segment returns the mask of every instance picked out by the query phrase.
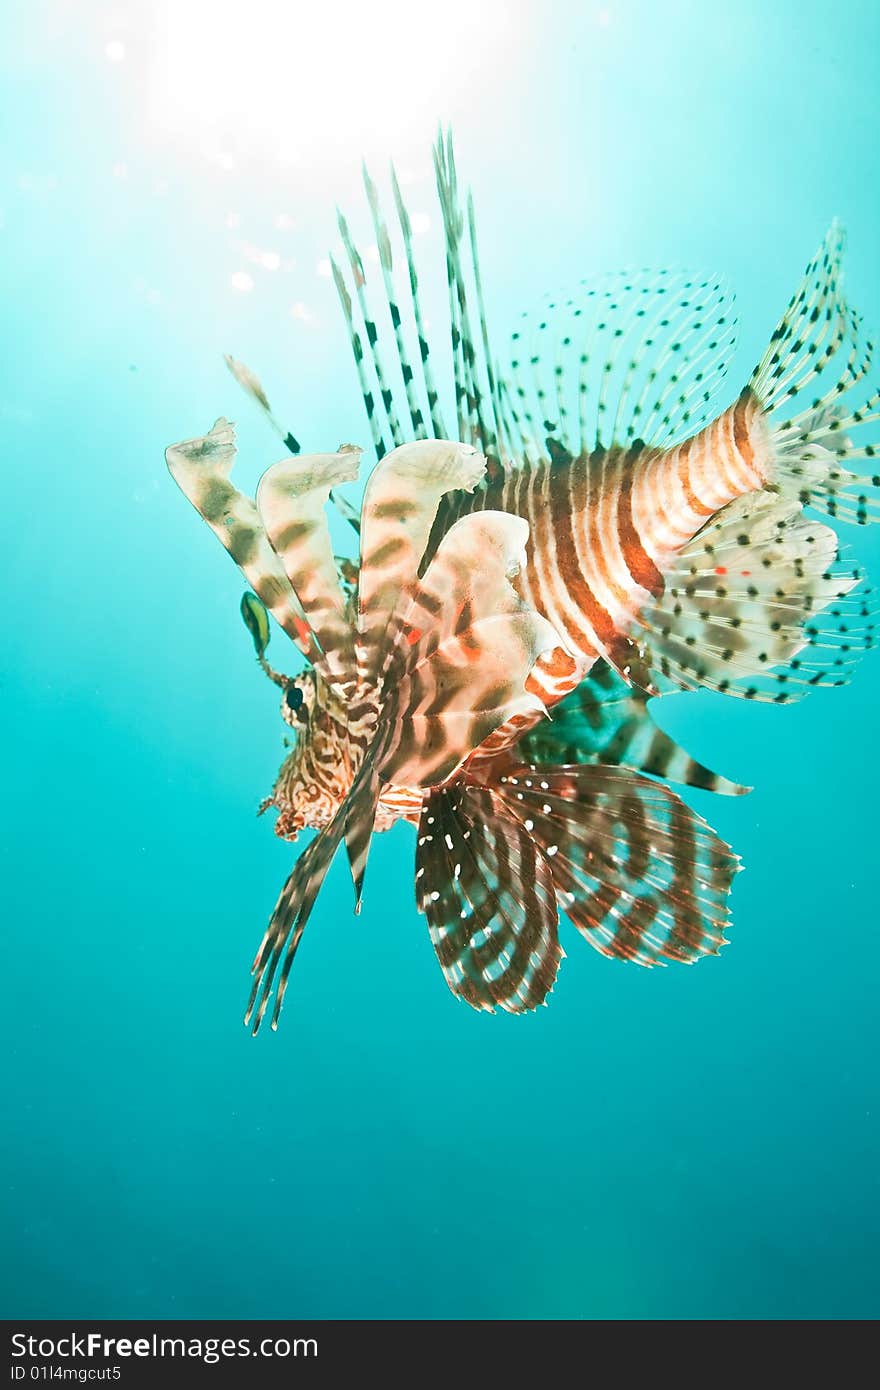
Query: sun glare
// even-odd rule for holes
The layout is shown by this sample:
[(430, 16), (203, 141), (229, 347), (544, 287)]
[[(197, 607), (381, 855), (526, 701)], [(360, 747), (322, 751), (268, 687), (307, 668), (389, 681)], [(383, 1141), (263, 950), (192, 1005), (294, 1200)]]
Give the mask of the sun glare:
[(371, 4), (346, 0), (281, 3), (277, 0), (163, 0), (154, 13), (156, 41), (149, 85), (150, 123), (223, 163), (246, 151), (284, 162), (316, 161), (393, 146), (399, 152), (423, 146), (439, 119), (450, 119), (460, 111), (475, 112), (510, 82), (509, 53), (521, 45), (525, 7), (515, 0), (444, 0), (440, 6), (392, 0)]

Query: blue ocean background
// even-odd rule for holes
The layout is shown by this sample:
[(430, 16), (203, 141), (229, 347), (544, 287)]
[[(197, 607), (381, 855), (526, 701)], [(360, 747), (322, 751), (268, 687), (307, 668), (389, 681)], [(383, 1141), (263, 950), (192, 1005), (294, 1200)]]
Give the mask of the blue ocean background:
[[(294, 854), (255, 813), (283, 754), (275, 690), (261, 677), (238, 613), (241, 578), (165, 472), (163, 448), (226, 415), (239, 422), (239, 479), (250, 485), (283, 451), (225, 370), (224, 351), (250, 363), (306, 448), (369, 440), (327, 264), (338, 200), (370, 242), (359, 177), (362, 154), (381, 176), (391, 155), (404, 173), (424, 275), (439, 287), (433, 332), (443, 334), (441, 238), (429, 162), (437, 121), (453, 124), (462, 175), (475, 189), (491, 322), (500, 345), (519, 310), (599, 269), (649, 264), (725, 270), (737, 289), (743, 330), (733, 395), (750, 371), (833, 214), (849, 227), (848, 288), (870, 325), (880, 326), (880, 206), (872, 160), (880, 139), (880, 10), (872, 3), (630, 2), (413, 6), (49, 2), (5, 8), (0, 24), (0, 238), (3, 478), (2, 824), (5, 1076), (2, 1315), (17, 1318), (868, 1318), (878, 1314), (877, 821), (879, 655), (868, 654), (852, 686), (783, 710), (694, 695), (667, 700), (660, 720), (710, 765), (756, 788), (748, 799), (687, 796), (743, 857), (729, 948), (695, 968), (646, 971), (601, 959), (564, 923), (566, 958), (549, 1008), (523, 1018), (474, 1014), (449, 994), (413, 900), (412, 831), (401, 825), (374, 845), (362, 917), (354, 918), (347, 866), (337, 861), (301, 945), (279, 1032), (252, 1039), (241, 1023), (253, 953)], [(849, 535), (856, 556), (880, 576), (880, 539), (865, 529)]]

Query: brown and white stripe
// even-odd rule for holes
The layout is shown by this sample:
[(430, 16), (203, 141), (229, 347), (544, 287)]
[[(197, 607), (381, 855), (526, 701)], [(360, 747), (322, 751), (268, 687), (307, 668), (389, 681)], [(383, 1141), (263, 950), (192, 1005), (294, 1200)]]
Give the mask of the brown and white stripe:
[(704, 954), (716, 954), (725, 943), (724, 931), (729, 915), (727, 897), (740, 860), (716, 834), (668, 788), (624, 769), (595, 766), (552, 768), (526, 764), (510, 768), (500, 779), (499, 796), (541, 848), (551, 866), (559, 904), (588, 942), (603, 954), (649, 966), (673, 961), (692, 963)]
[(426, 916), (432, 943), (450, 990), (475, 1009), (524, 1013), (544, 1002), (554, 983), (563, 953), (558, 940), (558, 907), (550, 861), (522, 822), (506, 808), (503, 797), (490, 788), (461, 783), (433, 790), (425, 800), (417, 830), (416, 871), (416, 904)]

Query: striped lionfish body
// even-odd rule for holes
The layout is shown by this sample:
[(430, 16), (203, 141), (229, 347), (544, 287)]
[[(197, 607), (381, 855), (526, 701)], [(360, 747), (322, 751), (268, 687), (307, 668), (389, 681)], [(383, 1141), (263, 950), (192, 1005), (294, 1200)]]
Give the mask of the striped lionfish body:
[(680, 553), (711, 517), (744, 493), (764, 487), (767, 451), (758, 405), (745, 393), (737, 403), (689, 440), (665, 450), (638, 443), (542, 460), (496, 478), (465, 503), (459, 499), (460, 513), (483, 505), (524, 517), (530, 524), (530, 544), (517, 587), (527, 602), (550, 619), (565, 639), (568, 658), (539, 664), (532, 684), (549, 706), (572, 690), (601, 657), (633, 683), (650, 693), (658, 693), (654, 675), (646, 668), (644, 644), (632, 635), (642, 610), (665, 592), (666, 577)]

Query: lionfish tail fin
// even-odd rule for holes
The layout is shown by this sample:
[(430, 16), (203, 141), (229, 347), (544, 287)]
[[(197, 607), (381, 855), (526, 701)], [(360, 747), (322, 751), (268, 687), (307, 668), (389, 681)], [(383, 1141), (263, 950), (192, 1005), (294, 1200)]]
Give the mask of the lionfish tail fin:
[(601, 766), (547, 767), (525, 763), (508, 769), (499, 779), (498, 796), (550, 862), (558, 904), (589, 943), (601, 953), (649, 966), (678, 962), (693, 963), (704, 955), (720, 952), (729, 918), (728, 895), (740, 863), (737, 855), (670, 789), (625, 769)]
[[(767, 350), (753, 372), (748, 388), (764, 410), (769, 438), (768, 486), (840, 520), (864, 524), (880, 517), (880, 471), (877, 466), (876, 426), (880, 418), (880, 390), (863, 389), (872, 367), (873, 343), (865, 335), (861, 316), (850, 307), (843, 292), (844, 230), (835, 219), (775, 329)], [(861, 431), (873, 425), (867, 436)]]
[(870, 371), (873, 348), (843, 293), (844, 230), (835, 221), (812, 260), (739, 400), (722, 418), (733, 439), (733, 475), (748, 477), (748, 489), (709, 519), (663, 571), (663, 583), (639, 613), (636, 637), (660, 689), (705, 687), (746, 698), (783, 703), (798, 699), (816, 687), (846, 684), (862, 652), (876, 644), (876, 597), (841, 550), (834, 530), (804, 512), (811, 507), (835, 519), (864, 523), (876, 517), (880, 476), (851, 470), (850, 463), (875, 458), (873, 443), (854, 443), (849, 433), (880, 421), (880, 391), (859, 406), (861, 388)]

